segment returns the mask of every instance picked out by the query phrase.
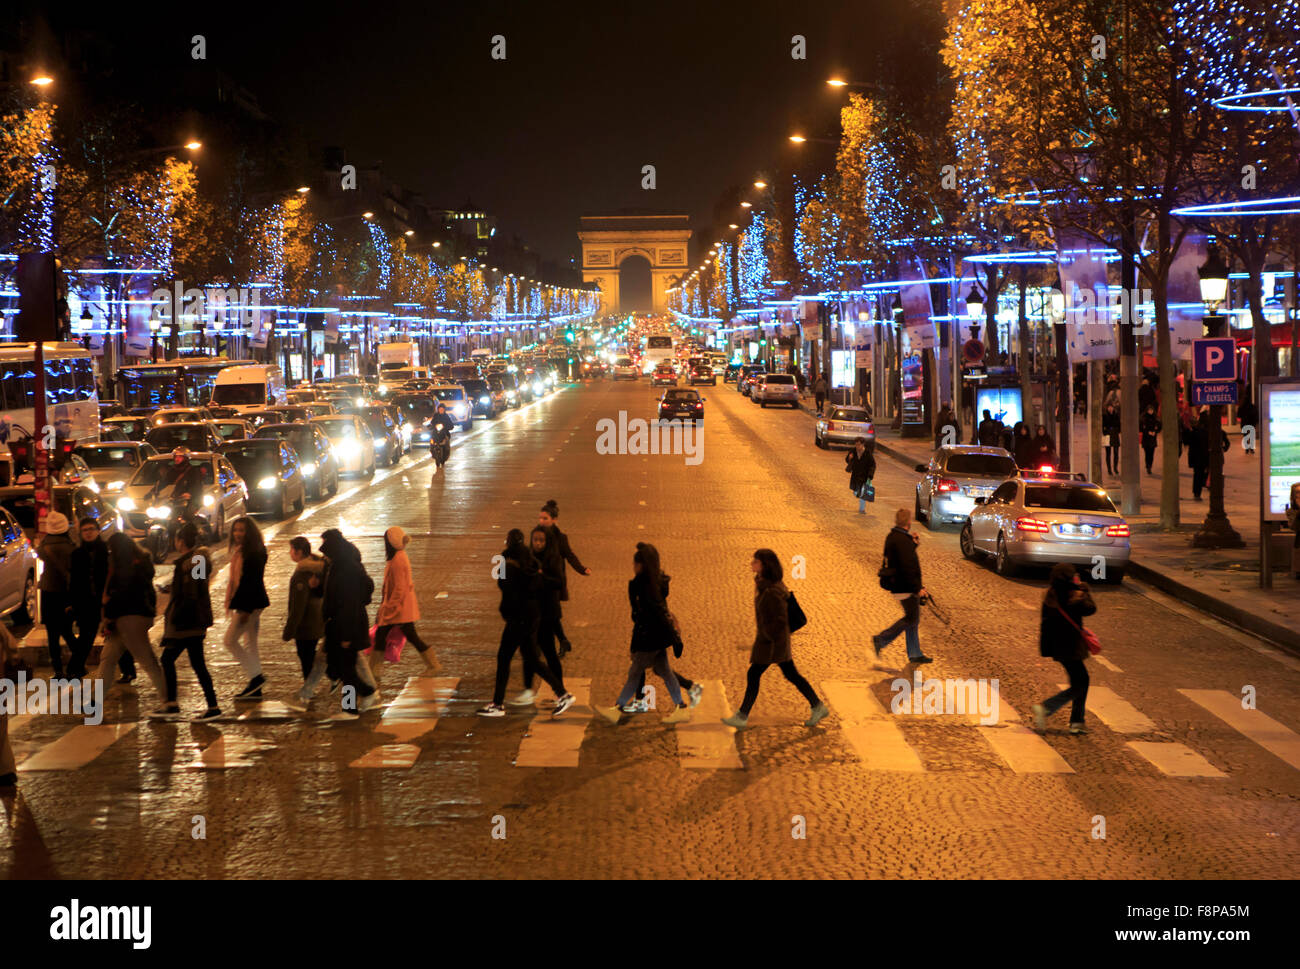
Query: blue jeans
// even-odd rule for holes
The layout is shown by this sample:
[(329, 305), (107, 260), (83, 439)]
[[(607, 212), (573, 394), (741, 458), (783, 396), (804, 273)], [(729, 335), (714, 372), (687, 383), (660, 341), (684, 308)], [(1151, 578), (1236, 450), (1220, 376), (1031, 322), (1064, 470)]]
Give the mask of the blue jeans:
[(882, 649), (890, 644), (901, 632), (905, 632), (905, 639), (908, 658), (912, 660), (918, 659), (923, 655), (919, 642), (919, 599), (917, 595), (912, 595), (902, 601), (904, 615), (892, 625), (877, 635), (876, 640), (880, 642)]
[(635, 651), (631, 653), (632, 660), (627, 680), (614, 705), (620, 708), (627, 704), (637, 692), (639, 684), (643, 684), (645, 671), (650, 668), (663, 679), (675, 705), (682, 706), (683, 700), (677, 679), (670, 667), (666, 649), (652, 652), (644, 651)]

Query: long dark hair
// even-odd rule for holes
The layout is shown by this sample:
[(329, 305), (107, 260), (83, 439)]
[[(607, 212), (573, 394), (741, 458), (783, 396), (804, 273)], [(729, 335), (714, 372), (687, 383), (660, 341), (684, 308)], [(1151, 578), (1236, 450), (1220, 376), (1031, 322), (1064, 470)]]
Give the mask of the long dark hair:
[(531, 563), (535, 566), (535, 560), (531, 551), (526, 542), (524, 533), (519, 528), (511, 528), (507, 534), (505, 547), (503, 551), (503, 557), (514, 562), (521, 567), (526, 567)]
[(141, 551), (132, 539), (122, 532), (115, 532), (107, 541), (109, 563), (115, 572), (125, 575), (130, 573), (142, 556)]
[(249, 516), (245, 515), (238, 518), (231, 524), (228, 549), (234, 550), (235, 544), (235, 526), (242, 522), (244, 526), (244, 538), (240, 550), (246, 560), (258, 556), (266, 558), (266, 549), (264, 540), (259, 528)]
[(649, 580), (652, 588), (657, 592), (661, 582), (662, 574), (660, 562), (660, 555), (656, 547), (648, 543), (638, 542), (633, 561), (641, 565), (641, 575)]
[(773, 583), (781, 582), (783, 578), (783, 568), (777, 555), (772, 549), (761, 548), (754, 551), (753, 558), (759, 561), (761, 565), (761, 570), (758, 577)]

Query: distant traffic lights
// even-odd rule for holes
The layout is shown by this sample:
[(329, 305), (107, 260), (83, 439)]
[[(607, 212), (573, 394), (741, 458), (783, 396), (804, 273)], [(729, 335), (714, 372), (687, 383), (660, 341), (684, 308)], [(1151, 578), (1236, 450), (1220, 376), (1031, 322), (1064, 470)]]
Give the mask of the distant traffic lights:
[(565, 332), (565, 338), (567, 342), (572, 343), (575, 338), (575, 333), (572, 328), (568, 328)]

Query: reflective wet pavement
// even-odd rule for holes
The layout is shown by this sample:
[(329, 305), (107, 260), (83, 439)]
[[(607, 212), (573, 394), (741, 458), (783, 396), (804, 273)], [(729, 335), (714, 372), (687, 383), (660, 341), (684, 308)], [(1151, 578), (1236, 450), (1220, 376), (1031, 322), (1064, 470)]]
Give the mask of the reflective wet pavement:
[[(912, 507), (912, 474), (881, 460), (876, 504), (859, 517), (839, 453), (815, 450), (806, 414), (754, 407), (729, 385), (707, 389), (703, 461), (690, 465), (682, 455), (597, 454), (598, 419), (652, 416), (654, 395), (646, 385), (597, 383), (570, 388), (464, 435), (442, 475), (421, 452), (282, 523), (267, 524), (271, 605), (262, 618), (261, 655), (271, 684), (260, 706), (228, 702), (244, 681), (213, 628), (206, 650), (228, 718), (208, 725), (141, 720), (156, 703), (150, 687), (110, 693), (107, 724), (92, 735), (73, 718), (36, 716), (13, 727), (21, 794), (0, 799), (0, 872), (11, 877), (245, 878), (436, 877), (1291, 877), (1300, 861), (1300, 662), (1133, 584), (1096, 590), (1103, 660), (1094, 664), (1088, 736), (1068, 736), (1063, 712), (1043, 738), (1029, 730), (1029, 707), (1062, 683), (1059, 666), (1037, 655), (1040, 574), (1008, 580), (960, 558), (955, 530), (921, 535), (924, 578), (951, 618), (949, 627), (924, 614), (925, 678), (997, 678), (1001, 702), (997, 718), (892, 710), (894, 679), (913, 679), (898, 640), (876, 664), (869, 636), (896, 619), (896, 603), (875, 582), (881, 545), (896, 506)], [(706, 687), (692, 724), (660, 726), (669, 702), (660, 684), (660, 713), (628, 717), (616, 728), (592, 716), (585, 700), (557, 723), (531, 709), (492, 721), (473, 714), (490, 696), (500, 624), (491, 565), (509, 527), (529, 528), (546, 498), (560, 502), (560, 523), (592, 576), (571, 576), (564, 622), (575, 647), (564, 663), (571, 686), (608, 705), (627, 671), (627, 585), (636, 541), (658, 545), (687, 647), (677, 666)], [(407, 531), (422, 613), (420, 629), (444, 666), (427, 678), (414, 651), (382, 671), (383, 703), (356, 721), (342, 720), (323, 696), (303, 715), (282, 703), (301, 683), (293, 644), (279, 641), (289, 575), (288, 537), (338, 527), (358, 546), (377, 585), (383, 572), (383, 530), (398, 523)], [(834, 711), (817, 729), (801, 727), (808, 707), (775, 670), (768, 673), (749, 729), (739, 735), (717, 722), (739, 702), (753, 622), (750, 554), (761, 545), (777, 550), (811, 622), (795, 638), (795, 661)], [(182, 706), (194, 713), (201, 701), (185, 660), (180, 663)], [(1259, 710), (1241, 709), (1246, 687), (1256, 691)]]

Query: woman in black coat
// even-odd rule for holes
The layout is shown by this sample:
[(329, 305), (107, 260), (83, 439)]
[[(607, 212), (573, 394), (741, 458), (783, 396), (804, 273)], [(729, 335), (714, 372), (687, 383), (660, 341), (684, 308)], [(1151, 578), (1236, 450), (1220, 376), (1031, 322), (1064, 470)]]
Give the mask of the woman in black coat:
[(356, 700), (355, 707), (349, 707), (344, 696), (345, 712), (359, 713), (378, 703), (379, 693), (361, 650), (370, 646), (367, 606), (373, 596), (374, 582), (366, 573), (358, 549), (345, 539), (339, 529), (329, 529), (322, 533), (321, 553), (326, 559), (322, 607), (325, 649), (330, 666), (338, 672), (345, 685), (353, 689)]
[(1019, 468), (1029, 468), (1034, 467), (1035, 451), (1032, 438), (1027, 424), (1018, 421), (1013, 428), (1013, 442), (1012, 453)]
[(859, 514), (865, 514), (866, 496), (865, 487), (871, 483), (876, 472), (876, 462), (873, 454), (874, 442), (869, 442), (862, 436), (855, 440), (853, 449), (846, 454), (845, 469), (850, 475), (850, 489), (859, 499)]
[(1058, 562), (1052, 569), (1040, 616), (1040, 655), (1054, 659), (1064, 667), (1069, 679), (1069, 687), (1032, 708), (1035, 727), (1040, 733), (1046, 729), (1047, 718), (1068, 701), (1073, 702), (1069, 730), (1071, 734), (1087, 733), (1084, 721), (1089, 678), (1085, 663), (1090, 653), (1083, 636), (1083, 619), (1097, 611), (1087, 586), (1083, 584), (1073, 565)]
[[(562, 680), (563, 673), (560, 659), (556, 649), (556, 632), (561, 612), (561, 601), (564, 579), (564, 563), (552, 538), (551, 529), (538, 525), (532, 529), (529, 542), (537, 567), (536, 580), (530, 583), (530, 592), (537, 617), (535, 635), (538, 648), (546, 664), (557, 680)], [(524, 665), (524, 690), (508, 702), (510, 706), (529, 706), (535, 702), (536, 694), (533, 687), (534, 670), (529, 662)]]
[(531, 687), (531, 673), (535, 672), (554, 691), (557, 701), (552, 717), (560, 716), (574, 701), (573, 695), (567, 691), (560, 676), (553, 672), (538, 650), (536, 636), (540, 618), (540, 592), (543, 581), (539, 565), (525, 541), (522, 530), (510, 529), (502, 556), (503, 574), (496, 581), (501, 592), (500, 613), (505, 622), (497, 656), (497, 669), (492, 702), (476, 712), (484, 717), (503, 717), (506, 711), (503, 704), (511, 662), (516, 651), (522, 652), (527, 687)]
[(667, 654), (670, 645), (679, 656), (682, 649), (682, 640), (673, 623), (664, 599), (659, 554), (655, 547), (647, 543), (638, 543), (634, 557), (634, 576), (627, 585), (633, 625), (631, 642), (632, 660), (627, 679), (614, 705), (610, 707), (594, 706), (595, 711), (615, 725), (619, 722), (622, 709), (633, 697), (646, 669), (652, 669), (663, 679), (675, 706), (674, 712), (662, 720), (668, 725), (690, 720), (689, 708), (684, 701), (678, 681), (671, 669)]
[(1104, 408), (1102, 416), (1102, 431), (1107, 473), (1115, 475), (1120, 474), (1120, 445), (1121, 423), (1120, 409), (1111, 403)]
[(105, 644), (101, 654), (99, 677), (107, 682), (124, 651), (129, 651), (139, 668), (147, 674), (161, 701), (166, 695), (166, 686), (162, 669), (149, 641), (149, 631), (156, 614), (156, 593), (153, 586), (154, 567), (149, 555), (140, 550), (132, 540), (122, 532), (117, 532), (108, 540), (109, 570), (103, 597), (104, 608)]

